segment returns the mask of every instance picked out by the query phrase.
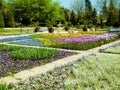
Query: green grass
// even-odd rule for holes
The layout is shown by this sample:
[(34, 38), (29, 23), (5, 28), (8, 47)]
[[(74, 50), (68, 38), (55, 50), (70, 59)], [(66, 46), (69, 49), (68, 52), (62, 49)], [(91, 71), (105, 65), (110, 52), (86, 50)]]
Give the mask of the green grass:
[(28, 49), (24, 49), (23, 51), (23, 49), (12, 52), (10, 56), (14, 59), (18, 59), (22, 60), (25, 59), (26, 60), (27, 59), (32, 60), (36, 60), (49, 58), (55, 56), (59, 54), (59, 51), (55, 49), (51, 49), (41, 48), (37, 49), (39, 48), (30, 48)]
[(4, 83), (2, 84), (1, 82), (0, 86), (0, 90), (8, 90), (8, 87), (6, 83)]
[(17, 46), (11, 46), (0, 44), (0, 50), (5, 51), (12, 51), (21, 49), (21, 47)]

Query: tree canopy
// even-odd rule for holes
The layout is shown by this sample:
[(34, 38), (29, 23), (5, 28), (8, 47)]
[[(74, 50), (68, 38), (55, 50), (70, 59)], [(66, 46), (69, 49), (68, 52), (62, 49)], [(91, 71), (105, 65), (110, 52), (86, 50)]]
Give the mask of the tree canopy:
[(51, 0), (10, 0), (4, 1), (6, 0), (0, 0), (0, 21), (1, 19), (0, 25), (1, 23), (0, 27), (16, 27), (22, 24), (22, 25), (27, 26), (31, 25), (32, 26), (37, 25), (35, 24), (42, 26), (48, 26), (50, 27), (55, 26), (60, 22), (62, 22), (62, 24), (72, 26), (84, 25), (89, 27), (96, 26), (116, 26), (116, 23), (120, 23), (120, 0), (97, 0), (97, 2), (95, 6), (92, 5), (91, 0), (73, 0), (73, 2), (69, 5), (71, 5), (71, 9), (70, 10), (62, 6), (61, 6), (59, 2), (54, 2)]

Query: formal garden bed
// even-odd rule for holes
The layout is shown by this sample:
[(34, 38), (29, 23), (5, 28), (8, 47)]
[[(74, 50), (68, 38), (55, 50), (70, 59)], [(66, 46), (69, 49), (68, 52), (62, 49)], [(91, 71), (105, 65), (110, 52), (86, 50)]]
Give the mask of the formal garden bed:
[(115, 34), (101, 34), (97, 35), (93, 34), (88, 33), (90, 34), (84, 34), (83, 32), (83, 34), (76, 36), (77, 35), (73, 35), (73, 39), (71, 34), (71, 37), (67, 36), (67, 37), (63, 35), (39, 35), (31, 36), (31, 39), (37, 40), (44, 43), (45, 48), (46, 47), (61, 48), (65, 49), (80, 50), (86, 50), (97, 47), (98, 46), (108, 43), (113, 41), (118, 40), (118, 36)]
[(33, 33), (33, 30), (29, 30), (25, 29), (27, 30), (24, 29), (20, 30), (22, 29), (18, 30), (20, 29), (14, 30), (10, 29), (12, 30), (6, 29), (0, 29), (0, 35), (14, 35), (27, 34)]
[(106, 48), (102, 49), (100, 49), (100, 52), (108, 53), (115, 54), (120, 54), (120, 42), (115, 44), (114, 44)]
[(23, 70), (32, 68), (38, 66), (54, 61), (74, 54), (78, 54), (77, 53), (66, 51), (60, 51), (55, 49), (39, 48), (32, 48), (16, 46), (8, 46), (1, 44), (0, 45), (0, 78), (8, 75), (12, 75), (18, 72)]
[[(0, 42), (3, 43), (5, 42), (13, 45), (15, 44), (22, 45), (24, 46), (11, 46), (0, 44), (0, 78), (7, 76), (14, 76), (14, 74), (23, 70), (30, 69), (59, 59), (70, 56), (71, 55), (77, 54), (78, 53), (67, 51), (62, 51), (55, 49), (49, 49), (44, 47), (63, 48), (63, 49), (82, 50), (86, 50), (100, 46), (104, 44), (112, 42), (119, 39), (118, 35), (116, 34), (107, 34), (100, 33), (102, 34), (94, 33), (96, 34), (90, 33), (80, 33), (78, 34), (41, 34), (28, 36), (24, 36), (12, 37), (0, 39)], [(8, 88), (12, 90), (53, 90), (57, 88), (58, 89), (65, 90), (95, 89), (120, 89), (119, 85), (118, 85), (120, 77), (119, 76), (119, 60), (120, 56), (119, 55), (105, 54), (109, 52), (111, 52), (116, 54), (118, 54), (119, 50), (118, 51), (119, 47), (120, 43), (113, 45), (108, 48), (102, 49), (105, 53), (99, 54), (93, 54), (86, 57), (84, 57), (76, 62), (71, 63), (61, 67), (57, 67), (53, 70), (51, 72), (51, 70), (44, 74), (39, 75), (35, 77), (31, 77), (26, 81), (22, 81), (17, 84), (10, 83), (8, 86), (5, 84), (0, 84), (0, 87), (3, 87)], [(34, 46), (39, 46), (44, 48), (32, 48), (26, 47), (23, 45)], [(107, 49), (111, 49), (109, 50), (107, 52)], [(112, 49), (115, 48), (114, 50)]]
[(64, 49), (79, 50), (86, 50), (100, 46), (107, 43), (112, 42), (116, 40), (118, 40), (118, 35), (116, 34), (102, 34), (98, 35), (92, 34), (78, 33), (80, 34), (72, 34), (74, 35), (66, 34), (41, 34), (28, 36), (16, 37), (1, 39), (0, 42), (9, 42), (7, 43), (12, 44), (25, 45), (36, 46), (45, 47), (60, 48)]
[(81, 90), (85, 89), (92, 90), (96, 89), (103, 90), (118, 90), (120, 89), (119, 82), (120, 77), (119, 72), (120, 71), (119, 64), (119, 60), (120, 56), (119, 55), (105, 54), (92, 54), (92, 55), (85, 57), (75, 62), (67, 64), (67, 65), (60, 67), (53, 68), (55, 69), (44, 74), (41, 74), (35, 77), (31, 77), (27, 80), (24, 82), (22, 82), (22, 81), (17, 84), (13, 84), (11, 83), (7, 86), (13, 90), (53, 90), (57, 89), (62, 90)]

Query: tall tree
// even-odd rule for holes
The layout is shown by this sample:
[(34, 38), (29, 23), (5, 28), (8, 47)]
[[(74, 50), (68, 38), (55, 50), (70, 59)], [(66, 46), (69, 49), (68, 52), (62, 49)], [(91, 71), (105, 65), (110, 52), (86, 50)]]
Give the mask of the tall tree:
[(92, 6), (90, 0), (85, 0), (85, 13), (91, 13), (92, 11)]
[(111, 26), (112, 25), (115, 23), (116, 16), (115, 15), (115, 7), (114, 2), (115, 1), (111, 0), (110, 1), (108, 9), (108, 12), (107, 25)]
[(74, 11), (72, 9), (70, 20), (71, 23), (74, 27), (76, 24), (76, 15)]
[(92, 13), (92, 21), (93, 25), (97, 25), (97, 13), (95, 7)]
[(65, 21), (70, 22), (70, 15), (71, 13), (69, 12), (71, 11), (65, 8), (63, 8), (64, 15), (65, 19)]
[(92, 24), (92, 7), (90, 0), (85, 0), (85, 21), (86, 19), (85, 23), (87, 24), (91, 24), (90, 23)]
[(0, 0), (0, 9), (1, 11), (4, 7), (4, 0)]

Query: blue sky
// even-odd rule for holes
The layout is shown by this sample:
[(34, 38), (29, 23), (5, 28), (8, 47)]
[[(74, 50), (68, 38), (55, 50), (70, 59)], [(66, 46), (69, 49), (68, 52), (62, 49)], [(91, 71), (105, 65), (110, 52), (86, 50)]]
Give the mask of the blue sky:
[[(52, 0), (55, 1), (59, 1), (60, 2), (62, 6), (69, 8), (70, 8), (71, 1), (74, 1), (72, 0)], [(90, 0), (93, 5), (95, 5), (96, 1), (97, 0)]]

